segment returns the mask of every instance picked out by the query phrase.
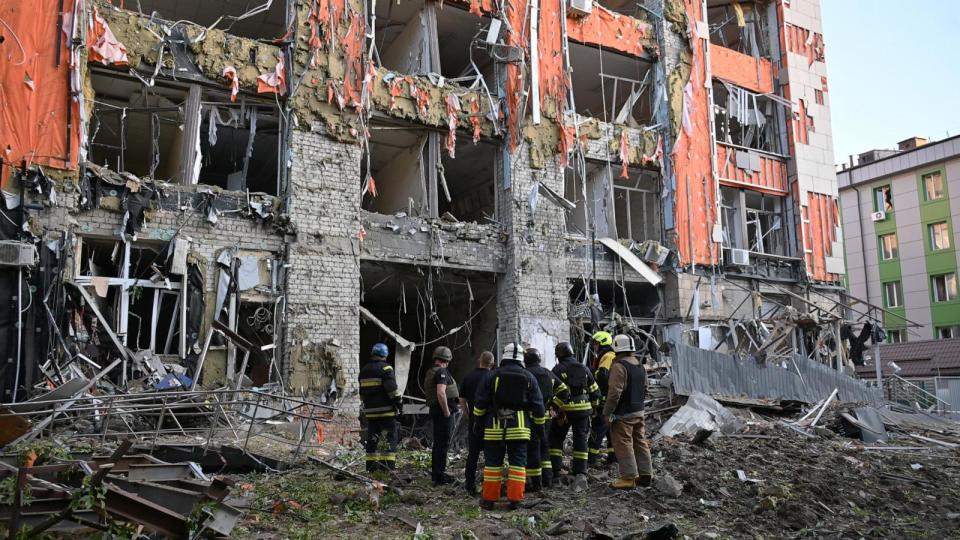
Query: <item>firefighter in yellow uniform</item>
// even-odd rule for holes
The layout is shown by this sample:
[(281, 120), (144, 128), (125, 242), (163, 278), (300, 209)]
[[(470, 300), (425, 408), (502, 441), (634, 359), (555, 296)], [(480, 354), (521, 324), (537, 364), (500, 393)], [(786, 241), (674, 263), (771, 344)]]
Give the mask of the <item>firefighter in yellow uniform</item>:
[(534, 424), (533, 418), (542, 418), (546, 415), (543, 400), (536, 377), (523, 367), (524, 349), (516, 343), (510, 343), (504, 349), (500, 367), (485, 376), (477, 392), (473, 414), (483, 421), (474, 422), (475, 429), (483, 429), (485, 465), (484, 469), (481, 508), (492, 509), (500, 497), (503, 462), (505, 455), (508, 463), (507, 496), (511, 509), (516, 509), (524, 497), (526, 478), (527, 450), (532, 430), (539, 430), (538, 435), (543, 436), (544, 424)]
[(608, 464), (616, 461), (610, 430), (600, 413), (603, 408), (603, 398), (607, 393), (610, 368), (615, 358), (615, 354), (612, 348), (613, 337), (609, 332), (599, 331), (592, 335), (591, 343), (594, 354), (594, 377), (600, 391), (601, 401), (595, 409), (595, 413), (592, 420), (588, 462), (588, 466), (596, 466), (600, 460), (604, 438), (607, 442), (606, 454)]

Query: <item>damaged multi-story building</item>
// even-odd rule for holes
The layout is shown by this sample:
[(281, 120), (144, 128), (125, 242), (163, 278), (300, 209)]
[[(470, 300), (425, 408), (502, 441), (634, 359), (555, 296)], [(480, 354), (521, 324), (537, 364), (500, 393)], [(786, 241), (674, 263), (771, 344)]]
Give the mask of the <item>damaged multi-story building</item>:
[(0, 135), (4, 197), (2, 286), (12, 300), (3, 312), (4, 401), (20, 399), (62, 369), (89, 371), (121, 359), (109, 378), (120, 386), (175, 371), (202, 387), (273, 382), (325, 402), (336, 397), (347, 416), (357, 414), (356, 375), (373, 342), (386, 340), (409, 397), (423, 395), (418, 382), (435, 344), (454, 348), (454, 373), (467, 370), (478, 353), (515, 340), (540, 349), (550, 364), (555, 342), (569, 340), (582, 352), (586, 335), (601, 326), (633, 332), (654, 357), (666, 342), (722, 351), (775, 353), (785, 347), (838, 369), (845, 363), (840, 279), (844, 272), (823, 38), (818, 0), (284, 0), (183, 2), (171, 0), (41, 0), (1, 3)]

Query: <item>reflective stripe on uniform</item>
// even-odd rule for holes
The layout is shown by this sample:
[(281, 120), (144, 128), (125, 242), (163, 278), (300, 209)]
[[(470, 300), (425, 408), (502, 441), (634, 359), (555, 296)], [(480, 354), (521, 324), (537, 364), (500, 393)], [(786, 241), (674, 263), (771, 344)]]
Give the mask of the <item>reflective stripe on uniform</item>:
[(561, 405), (562, 410), (566, 412), (589, 411), (592, 407), (591, 403), (587, 402), (579, 402), (575, 403), (570, 403)]
[(486, 414), (486, 409), (478, 407), (475, 407), (473, 411), (474, 416), (485, 416)]
[(510, 466), (508, 472), (508, 480), (512, 480), (524, 482), (526, 478), (526, 470), (524, 467), (520, 467)]
[(365, 379), (359, 379), (361, 389), (362, 388), (371, 387), (382, 386), (382, 380), (379, 378), (369, 378)]
[(548, 451), (550, 456), (562, 457), (563, 455), (563, 450), (561, 449), (556, 449), (552, 448)]
[(542, 472), (541, 468), (526, 468), (525, 471), (527, 477), (536, 476), (541, 476)]
[(386, 412), (374, 413), (365, 412), (364, 415), (369, 419), (375, 418), (379, 418), (396, 417), (396, 412), (391, 410)]
[(573, 458), (576, 459), (587, 459), (588, 457), (588, 452), (584, 451), (578, 451), (574, 450), (572, 454)]
[(547, 419), (546, 415), (542, 417), (533, 417), (533, 421), (535, 425), (544, 425)]
[(543, 460), (542, 467), (544, 469), (552, 469), (552, 464), (550, 460), (545, 460), (544, 462)]

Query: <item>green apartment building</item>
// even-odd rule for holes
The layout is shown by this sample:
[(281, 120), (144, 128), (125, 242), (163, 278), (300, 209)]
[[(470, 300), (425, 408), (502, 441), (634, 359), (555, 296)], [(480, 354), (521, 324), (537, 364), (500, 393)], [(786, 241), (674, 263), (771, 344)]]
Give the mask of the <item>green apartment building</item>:
[[(856, 165), (844, 167), (837, 175), (844, 237), (848, 290), (851, 295), (887, 309), (883, 322), (890, 342), (960, 338), (960, 287), (958, 283), (960, 228), (960, 135), (935, 142), (913, 137), (899, 143), (898, 150), (875, 150), (861, 154)], [(908, 327), (907, 320), (922, 325), (918, 327)]]

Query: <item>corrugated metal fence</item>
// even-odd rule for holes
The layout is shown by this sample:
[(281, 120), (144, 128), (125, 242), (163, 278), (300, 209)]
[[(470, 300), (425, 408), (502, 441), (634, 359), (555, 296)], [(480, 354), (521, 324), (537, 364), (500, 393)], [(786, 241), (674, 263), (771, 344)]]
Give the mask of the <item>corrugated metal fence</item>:
[(767, 400), (792, 400), (813, 404), (829, 396), (834, 389), (838, 389), (838, 400), (850, 402), (865, 402), (878, 405), (884, 402), (879, 390), (845, 374), (797, 355), (791, 360), (768, 361), (760, 364), (751, 358), (740, 359), (730, 355), (679, 344), (672, 350), (673, 364), (673, 386), (678, 394), (687, 395), (697, 390), (714, 397), (741, 398)]

